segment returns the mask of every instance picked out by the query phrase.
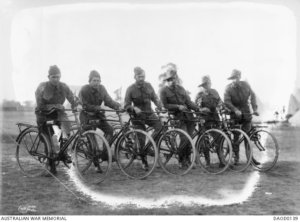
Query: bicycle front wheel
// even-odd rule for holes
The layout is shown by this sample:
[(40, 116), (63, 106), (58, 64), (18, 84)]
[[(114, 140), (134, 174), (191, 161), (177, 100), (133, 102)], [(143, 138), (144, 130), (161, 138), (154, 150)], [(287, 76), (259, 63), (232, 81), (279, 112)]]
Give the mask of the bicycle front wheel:
[(232, 162), (233, 162), (230, 167), (230, 169), (237, 172), (241, 172), (246, 170), (249, 166), (251, 162), (253, 153), (253, 150), (251, 145), (249, 136), (242, 130), (240, 129), (230, 129), (229, 131), (229, 135), (232, 143), (233, 151), (233, 158)]
[(231, 142), (229, 138), (225, 133), (220, 130), (216, 129), (209, 129), (200, 135), (196, 142), (196, 146), (198, 153), (198, 161), (202, 169), (207, 172), (213, 174), (219, 174), (223, 172), (230, 166), (232, 155), (232, 146)]
[(39, 133), (37, 128), (29, 128), (22, 132), (20, 137), (17, 142), (16, 157), (17, 162), (21, 170), (26, 176), (30, 177), (34, 177), (39, 176), (45, 173), (48, 161), (48, 156), (50, 152), (50, 147), (49, 142), (47, 138), (43, 133)]
[(75, 168), (77, 173), (82, 180), (87, 183), (94, 184), (100, 183), (104, 181), (108, 175), (111, 168), (112, 156), (111, 152), (110, 147), (106, 139), (101, 134), (94, 132), (96, 131), (89, 130), (78, 136), (74, 144), (74, 153), (73, 151)]
[(169, 129), (161, 136), (158, 143), (159, 155), (159, 163), (163, 170), (169, 174), (176, 175), (184, 175), (188, 173), (192, 168), (194, 164), (196, 157), (196, 149), (192, 140), (190, 136), (184, 131), (180, 129)]
[(130, 178), (135, 179), (142, 179), (148, 177), (152, 173), (156, 166), (158, 157), (158, 153), (156, 145), (154, 141), (150, 135), (146, 132), (138, 129), (131, 129), (122, 135), (117, 142), (115, 149), (115, 155), (117, 163), (122, 172)]
[(276, 139), (272, 134), (265, 130), (258, 130), (256, 131), (250, 135), (250, 139), (253, 144), (254, 144), (253, 155), (252, 164), (257, 170), (262, 171), (266, 171), (270, 170), (274, 167), (277, 162), (279, 155), (279, 147), (278, 143)]

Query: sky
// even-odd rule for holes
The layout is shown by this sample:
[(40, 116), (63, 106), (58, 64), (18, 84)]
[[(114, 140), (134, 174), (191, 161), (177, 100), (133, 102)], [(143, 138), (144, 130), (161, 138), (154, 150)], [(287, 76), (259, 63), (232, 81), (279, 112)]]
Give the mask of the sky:
[(229, 83), (227, 79), (234, 68), (242, 71), (242, 78), (248, 81), (261, 101), (272, 109), (277, 109), (287, 105), (289, 97), (292, 92), (296, 78), (296, 24), (295, 17), (289, 9), (283, 6), (273, 6), (264, 4), (246, 3), (193, 3), (159, 4), (94, 3), (85, 4), (61, 5), (26, 9), (19, 12), (13, 20), (11, 32), (11, 50), (13, 66), (13, 82), (15, 99), (22, 101), (29, 100), (34, 100), (34, 92), (39, 83), (47, 80), (47, 73), (50, 65), (56, 64), (60, 67), (62, 74), (62, 81), (68, 84), (81, 86), (88, 83), (89, 72), (94, 69), (101, 73), (102, 83), (113, 98), (115, 89), (122, 88), (123, 97), (128, 86), (134, 82), (133, 69), (136, 65), (142, 67), (146, 73), (146, 81), (150, 82), (157, 91), (158, 87), (158, 75), (162, 72), (161, 66), (169, 62), (175, 63), (178, 67), (178, 73), (183, 82), (183, 86), (190, 91), (193, 100), (198, 90), (198, 86), (203, 75), (211, 75), (213, 88), (217, 89), (222, 98), (225, 86)]

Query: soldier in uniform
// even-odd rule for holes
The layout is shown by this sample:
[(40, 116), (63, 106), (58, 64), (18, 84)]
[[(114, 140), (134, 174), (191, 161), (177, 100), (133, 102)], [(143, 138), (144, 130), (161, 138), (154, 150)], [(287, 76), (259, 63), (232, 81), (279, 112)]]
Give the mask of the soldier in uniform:
[(204, 118), (205, 120), (205, 126), (209, 127), (215, 124), (216, 121), (219, 121), (219, 117), (217, 111), (217, 107), (221, 107), (222, 103), (221, 99), (218, 92), (214, 89), (211, 88), (211, 80), (209, 76), (203, 76), (202, 79), (202, 83), (197, 87), (201, 87), (201, 91), (196, 95), (195, 103), (197, 104), (201, 111), (205, 112)]
[[(181, 119), (179, 127), (187, 132), (190, 136), (193, 134), (195, 127), (193, 120), (193, 116), (191, 113), (183, 112), (184, 111), (188, 111), (193, 110), (198, 111), (199, 109), (196, 104), (192, 102), (189, 96), (186, 91), (182, 86), (178, 85), (177, 77), (177, 73), (175, 69), (171, 69), (167, 71), (165, 79), (166, 85), (161, 90), (160, 94), (160, 98), (165, 108), (169, 111), (173, 111), (176, 118)], [(181, 167), (185, 167), (189, 164), (188, 147), (179, 155), (179, 160)]]
[(108, 93), (106, 89), (101, 83), (101, 79), (100, 75), (96, 70), (92, 70), (89, 75), (89, 84), (84, 85), (81, 89), (79, 94), (79, 98), (82, 104), (83, 110), (80, 114), (80, 120), (84, 125), (90, 120), (99, 120), (97, 127), (102, 130), (105, 134), (108, 142), (113, 135), (113, 130), (112, 126), (108, 124), (106, 120), (105, 113), (101, 111), (101, 106), (104, 101), (104, 106), (107, 106), (115, 110), (119, 110), (121, 106), (120, 104), (112, 99)]
[[(37, 106), (35, 110), (36, 118), (39, 129), (43, 132), (47, 133), (47, 129), (44, 123), (48, 120), (58, 120), (62, 121), (61, 126), (64, 140), (69, 136), (70, 132), (70, 122), (63, 122), (68, 120), (67, 116), (64, 111), (64, 107), (63, 105), (66, 99), (69, 101), (73, 109), (75, 108), (76, 104), (75, 99), (74, 101), (74, 96), (69, 87), (64, 83), (60, 82), (61, 74), (60, 69), (55, 65), (49, 67), (48, 76), (49, 81), (41, 83), (35, 92), (36, 102)], [(71, 157), (65, 152), (65, 157), (67, 162), (71, 163)], [(50, 171), (54, 174), (57, 174), (55, 166), (49, 166), (51, 167)], [(53, 109), (54, 107), (56, 110), (48, 114), (46, 113)], [(52, 130), (51, 134), (55, 133)]]
[[(161, 128), (162, 126), (157, 116), (153, 111), (151, 107), (151, 101), (156, 105), (159, 110), (162, 108), (161, 102), (159, 100), (151, 84), (145, 81), (145, 71), (140, 67), (134, 67), (134, 77), (136, 81), (135, 83), (128, 87), (126, 91), (124, 108), (130, 113), (132, 113), (137, 117), (132, 122), (135, 127), (142, 130), (146, 130), (145, 124), (149, 126), (154, 128), (154, 131), (152, 135), (154, 137)], [(148, 164), (145, 156), (142, 160), (143, 166), (145, 170), (148, 170)]]
[[(80, 113), (80, 119), (81, 123), (86, 124), (91, 120), (97, 120), (95, 126), (100, 129), (105, 133), (106, 138), (109, 142), (113, 135), (113, 128), (106, 120), (105, 112), (101, 111), (101, 106), (103, 102), (107, 106), (115, 110), (119, 110), (121, 105), (117, 102), (112, 99), (108, 93), (106, 89), (101, 83), (101, 79), (100, 75), (96, 70), (92, 70), (89, 75), (89, 84), (84, 85), (81, 89), (79, 94), (79, 98), (83, 109)], [(94, 162), (96, 172), (101, 173), (103, 172), (101, 168), (99, 162)], [(107, 153), (103, 151), (102, 160), (107, 162)]]
[[(227, 108), (229, 108), (232, 112), (232, 117), (236, 120), (242, 125), (242, 129), (247, 133), (250, 131), (251, 127), (252, 118), (251, 109), (253, 110), (253, 115), (258, 115), (257, 109), (256, 98), (255, 94), (248, 83), (240, 80), (241, 78), (241, 71), (234, 69), (228, 79), (233, 81), (226, 87), (224, 97), (224, 102)], [(239, 162), (239, 147), (233, 145), (234, 159), (236, 166)], [(254, 158), (253, 161), (255, 164), (259, 164)]]
[[(204, 126), (206, 128), (212, 128), (220, 119), (217, 110), (219, 108), (222, 106), (222, 101), (220, 97), (218, 92), (214, 89), (211, 88), (211, 81), (210, 77), (206, 75), (202, 77), (202, 83), (197, 87), (200, 87), (200, 91), (196, 96), (195, 102), (198, 106), (200, 110), (200, 112), (203, 112), (203, 117), (205, 121)], [(204, 150), (207, 152), (204, 152), (206, 163), (209, 167), (210, 163), (209, 150)], [(223, 164), (221, 160), (219, 155), (220, 165), (219, 163), (220, 167), (224, 167), (224, 162)]]

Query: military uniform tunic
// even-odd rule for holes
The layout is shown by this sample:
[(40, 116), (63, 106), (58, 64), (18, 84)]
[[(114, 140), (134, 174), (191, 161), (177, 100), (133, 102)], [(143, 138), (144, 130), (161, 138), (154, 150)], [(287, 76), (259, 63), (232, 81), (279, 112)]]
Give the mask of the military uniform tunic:
[(66, 114), (64, 111), (60, 110), (50, 114), (51, 115), (46, 115), (41, 111), (46, 111), (56, 107), (58, 105), (63, 105), (66, 99), (70, 102), (73, 109), (76, 105), (73, 94), (69, 87), (64, 83), (60, 82), (56, 85), (51, 84), (48, 80), (48, 82), (44, 82), (40, 84), (35, 92), (36, 101), (37, 105), (35, 112), (37, 120), (38, 125), (43, 132), (46, 132), (46, 128), (43, 124), (48, 120), (58, 120), (62, 121), (61, 125), (63, 131), (68, 135), (70, 132), (70, 127), (71, 127)]
[(232, 83), (227, 86), (225, 90), (224, 98), (224, 102), (226, 106), (234, 112), (239, 109), (243, 114), (246, 114), (244, 118), (250, 118), (251, 120), (251, 115), (246, 115), (251, 112), (251, 109), (250, 104), (252, 107), (253, 111), (257, 111), (256, 97), (250, 86), (247, 82), (243, 81), (241, 81), (237, 83)]
[(64, 83), (60, 82), (56, 86), (52, 84), (49, 82), (42, 82), (38, 87), (35, 93), (36, 101), (37, 104), (36, 111), (47, 110), (58, 104), (63, 105), (66, 99), (71, 103), (72, 107), (76, 106), (75, 105), (74, 97), (72, 92), (68, 86)]
[(136, 116), (136, 117), (132, 122), (135, 126), (137, 128), (144, 130), (146, 130), (145, 124), (154, 128), (155, 130), (153, 134), (153, 137), (161, 128), (161, 124), (157, 116), (153, 113), (150, 112), (153, 112), (153, 111), (151, 107), (151, 100), (160, 110), (162, 106), (151, 84), (145, 81), (142, 85), (135, 83), (128, 87), (128, 88), (126, 92), (124, 108), (130, 113), (134, 112), (133, 111), (134, 106), (139, 108), (140, 109), (145, 112), (149, 112), (150, 113), (142, 113)]
[(239, 81), (238, 83), (234, 82), (228, 85), (225, 90), (224, 98), (224, 102), (226, 106), (227, 107), (234, 112), (238, 110), (239, 110), (243, 113), (242, 114), (241, 118), (239, 118), (233, 114), (232, 117), (238, 120), (242, 125), (242, 129), (247, 132), (251, 129), (251, 123), (252, 117), (250, 113), (251, 113), (251, 105), (254, 112), (255, 111), (257, 110), (256, 97), (250, 86), (247, 82), (243, 81)]
[(151, 104), (151, 100), (157, 107), (161, 108), (161, 104), (153, 88), (150, 83), (146, 82), (143, 83), (145, 84), (140, 85), (136, 83), (135, 83), (128, 87), (125, 98), (125, 106), (124, 104), (125, 109), (129, 111), (133, 108), (132, 104), (137, 107), (141, 109), (143, 111), (150, 112), (152, 111)]
[(104, 105), (116, 110), (120, 108), (120, 104), (116, 102), (111, 98), (107, 92), (106, 88), (102, 85), (101, 84), (95, 88), (90, 86), (91, 85), (87, 84), (82, 87), (80, 91), (79, 96), (81, 102), (84, 110), (80, 114), (80, 119), (82, 123), (86, 124), (90, 120), (99, 120), (97, 127), (101, 129), (105, 132), (108, 137), (108, 140), (113, 134), (113, 128), (107, 123), (106, 118), (104, 112), (97, 112), (104, 101)]
[(215, 89), (207, 89), (206, 92), (202, 92), (198, 93), (196, 97), (195, 102), (200, 108), (208, 108), (210, 111), (211, 112), (203, 116), (206, 121), (219, 121), (219, 117), (216, 109), (222, 102), (220, 97), (218, 93)]

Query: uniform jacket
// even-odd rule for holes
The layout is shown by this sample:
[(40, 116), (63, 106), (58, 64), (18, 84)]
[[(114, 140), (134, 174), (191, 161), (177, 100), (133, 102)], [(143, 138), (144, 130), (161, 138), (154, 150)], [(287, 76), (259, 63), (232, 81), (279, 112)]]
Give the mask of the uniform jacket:
[(250, 103), (251, 105), (253, 110), (255, 111), (257, 110), (256, 97), (250, 86), (247, 82), (243, 81), (239, 81), (238, 83), (232, 83), (227, 86), (225, 90), (224, 98), (224, 102), (227, 107), (233, 111), (239, 110), (243, 113), (250, 113)]
[(161, 89), (160, 94), (160, 98), (164, 107), (170, 111), (175, 111), (175, 114), (177, 117), (184, 116), (191, 120), (192, 116), (193, 115), (186, 113), (183, 114), (185, 115), (182, 115), (182, 112), (178, 109), (179, 105), (183, 105), (190, 109), (194, 110), (198, 110), (198, 108), (196, 104), (192, 102), (189, 96), (186, 91), (182, 86), (176, 85), (170, 87), (166, 86)]
[(79, 98), (81, 102), (83, 107), (86, 111), (93, 112), (97, 111), (103, 102), (104, 102), (105, 106), (107, 106), (113, 109), (118, 109), (120, 105), (120, 104), (116, 102), (111, 98), (107, 92), (106, 88), (102, 85), (101, 84), (96, 88), (91, 87), (88, 83), (82, 87), (79, 94)]
[(163, 107), (162, 106), (151, 84), (147, 82), (143, 82), (145, 83), (141, 86), (136, 83), (135, 83), (128, 87), (125, 98), (125, 104), (124, 106), (127, 111), (132, 111), (134, 105), (135, 106), (139, 108), (143, 111), (149, 112), (153, 111), (151, 107), (151, 101), (159, 108)]
[(211, 113), (208, 114), (205, 119), (214, 120), (219, 120), (219, 117), (216, 109), (222, 102), (220, 97), (218, 93), (215, 89), (207, 89), (205, 93), (203, 92), (198, 93), (196, 97), (195, 102), (200, 108), (207, 108), (209, 109)]
[(48, 81), (49, 82), (44, 82), (40, 84), (35, 92), (36, 101), (37, 105), (36, 110), (38, 111), (42, 110), (46, 110), (53, 107), (53, 105), (59, 104), (63, 105), (66, 99), (69, 101), (72, 106), (72, 109), (75, 105), (75, 102), (73, 94), (69, 87), (65, 84), (66, 83), (61, 82), (56, 86), (55, 86)]

